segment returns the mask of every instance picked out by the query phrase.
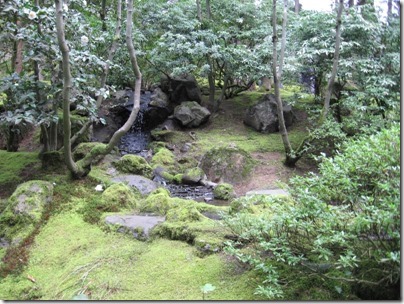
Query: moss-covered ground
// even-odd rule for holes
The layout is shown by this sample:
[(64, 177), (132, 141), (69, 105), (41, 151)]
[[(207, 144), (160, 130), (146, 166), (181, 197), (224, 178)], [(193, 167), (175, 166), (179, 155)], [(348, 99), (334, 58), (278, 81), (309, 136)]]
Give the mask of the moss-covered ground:
[[(91, 300), (203, 300), (201, 288), (206, 284), (211, 284), (217, 288), (204, 296), (208, 300), (264, 300), (254, 293), (260, 280), (258, 273), (241, 265), (222, 251), (202, 253), (200, 249), (207, 244), (220, 244), (225, 234), (218, 223), (202, 215), (204, 211), (214, 212), (201, 205), (195, 209), (196, 202), (187, 201), (183, 208), (177, 208), (183, 201), (175, 198), (167, 201), (176, 207), (163, 213), (167, 218), (165, 224), (160, 226), (148, 241), (138, 241), (130, 235), (119, 233), (105, 227), (101, 222), (110, 209), (100, 208), (101, 203), (107, 204), (101, 192), (94, 191), (95, 186), (101, 182), (106, 189), (111, 183), (110, 176), (106, 173), (108, 162), (94, 166), (89, 176), (82, 180), (71, 180), (66, 169), (42, 169), (37, 153), (20, 152), (14, 153), (0, 151), (0, 213), (7, 204), (7, 199), (18, 184), (28, 179), (42, 179), (54, 184), (53, 201), (46, 210), (34, 232), (18, 246), (0, 250), (0, 300), (70, 300), (80, 295)], [(235, 98), (224, 102), (219, 113), (213, 115), (206, 125), (197, 129), (170, 132), (164, 139), (169, 144), (177, 147), (186, 142), (192, 142), (192, 147), (187, 156), (192, 161), (181, 163), (183, 170), (195, 167), (200, 156), (210, 148), (234, 144), (251, 153), (283, 152), (283, 147), (279, 134), (260, 134), (242, 124), (243, 110), (258, 101), (263, 92), (246, 92)], [(296, 146), (305, 134), (305, 122), (300, 120), (289, 129), (292, 145)], [(147, 197), (134, 197), (135, 206), (117, 204), (118, 212), (127, 212), (134, 208), (141, 210), (147, 206)], [(157, 155), (151, 163), (172, 169), (172, 154)], [(295, 89), (283, 90), (285, 98), (295, 99), (296, 95)], [(117, 155), (108, 155), (109, 163), (117, 160)], [(196, 218), (188, 223), (189, 216)], [(191, 137), (189, 131), (195, 132)]]

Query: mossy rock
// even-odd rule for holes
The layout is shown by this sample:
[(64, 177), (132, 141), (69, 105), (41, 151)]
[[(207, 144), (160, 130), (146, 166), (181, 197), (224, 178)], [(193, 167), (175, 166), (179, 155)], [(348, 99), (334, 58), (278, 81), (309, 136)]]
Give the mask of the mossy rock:
[(213, 189), (214, 198), (224, 200), (229, 200), (235, 197), (234, 187), (230, 184), (226, 183), (221, 183), (223, 184), (219, 184)]
[(148, 145), (149, 149), (152, 149), (153, 153), (157, 153), (161, 148), (166, 148), (166, 143), (162, 141), (153, 141)]
[(166, 148), (160, 148), (156, 154), (152, 157), (151, 164), (153, 169), (158, 168), (156, 167), (161, 167), (165, 169), (171, 173), (175, 170), (175, 157), (173, 153), (169, 150)]
[(182, 179), (182, 183), (187, 184), (196, 184), (200, 182), (205, 176), (205, 172), (200, 168), (198, 167), (193, 168), (189, 169), (183, 174)]
[(167, 211), (166, 216), (166, 220), (172, 222), (188, 222), (199, 221), (202, 216), (196, 207), (196, 202), (188, 200), (177, 198), (171, 198), (171, 204), (172, 208)]
[(172, 206), (172, 202), (168, 193), (161, 190), (157, 191), (155, 191), (149, 194), (149, 196), (145, 199), (143, 203), (140, 207), (140, 211), (143, 212), (147, 212), (154, 213), (162, 215), (165, 215)]
[[(89, 154), (91, 150), (96, 149), (105, 149), (106, 145), (106, 144), (101, 143), (97, 142), (82, 142), (84, 143), (80, 143), (74, 150), (73, 153), (73, 157), (74, 161), (77, 161), (84, 158), (85, 156)], [(99, 155), (94, 158), (93, 164), (94, 163), (95, 164), (102, 160), (104, 157), (104, 155)]]
[(223, 181), (221, 182), (236, 183), (248, 179), (255, 164), (255, 162), (249, 153), (246, 151), (233, 145), (229, 145), (228, 147), (219, 147), (209, 150), (203, 157), (201, 161), (200, 166), (206, 174), (209, 180), (216, 182)]
[(43, 213), (44, 213), (46, 205), (52, 201), (53, 195), (53, 185), (49, 182), (38, 180), (32, 180), (19, 185), (9, 199), (6, 207), (0, 216), (0, 234), (8, 240), (19, 240), (31, 234), (35, 227), (40, 221)]
[(114, 163), (114, 166), (120, 171), (126, 173), (131, 173), (144, 176), (148, 178), (152, 178), (153, 176), (153, 170), (146, 160), (142, 157), (137, 155), (135, 155), (128, 154), (123, 156), (122, 157), (118, 162)]
[(114, 212), (118, 211), (123, 208), (137, 208), (137, 203), (141, 195), (132, 188), (125, 184), (121, 183), (115, 183), (108, 187), (102, 194), (101, 198), (102, 210), (105, 211)]

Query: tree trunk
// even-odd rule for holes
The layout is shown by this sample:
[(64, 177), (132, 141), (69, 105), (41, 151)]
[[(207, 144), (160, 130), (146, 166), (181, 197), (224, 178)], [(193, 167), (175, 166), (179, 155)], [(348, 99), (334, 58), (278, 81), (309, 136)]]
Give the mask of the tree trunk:
[(353, 7), (354, 5), (354, 0), (349, 0), (348, 4), (349, 8)]
[(275, 97), (277, 105), (277, 111), (279, 123), (279, 127), (282, 139), (284, 145), (285, 151), (286, 156), (285, 165), (289, 165), (290, 161), (292, 157), (292, 148), (289, 140), (284, 118), (283, 113), (283, 106), (280, 95), (279, 86), (280, 76), (278, 80), (277, 65), (277, 43), (278, 37), (277, 39), (276, 22), (276, 0), (273, 0), (273, 13), (272, 17), (273, 29), (273, 67), (272, 65), (274, 83), (275, 93)]
[[(117, 14), (116, 27), (114, 36), (111, 48), (109, 50), (107, 61), (105, 64), (101, 78), (100, 88), (105, 88), (107, 76), (108, 76), (110, 67), (110, 62), (112, 61), (116, 51), (117, 50), (118, 42), (120, 38), (120, 34), (122, 25), (121, 26), (122, 12), (122, 7), (121, 0), (118, 0), (117, 9)], [(96, 104), (98, 109), (100, 107), (103, 101), (103, 97), (101, 93), (97, 98), (97, 102)]]
[(281, 78), (283, 70), (284, 56), (286, 45), (286, 36), (287, 16), (288, 0), (283, 0), (284, 7), (283, 10), (282, 32), (281, 49), (280, 59), (279, 66), (279, 82)]
[(126, 41), (132, 66), (136, 79), (135, 83), (134, 102), (134, 106), (128, 119), (122, 127), (115, 132), (109, 142), (106, 146), (96, 146), (82, 159), (76, 163), (72, 160), (71, 145), (71, 133), (70, 110), (70, 101), (71, 79), (69, 60), (69, 51), (65, 39), (63, 17), (62, 0), (55, 0), (56, 8), (56, 19), (57, 35), (60, 49), (62, 53), (63, 71), (63, 114), (64, 144), (64, 153), (65, 161), (69, 170), (75, 178), (81, 178), (87, 175), (91, 169), (91, 163), (96, 156), (108, 154), (113, 149), (120, 139), (130, 128), (134, 122), (139, 111), (140, 105), (140, 95), (142, 76), (137, 61), (135, 50), (133, 44), (132, 30), (133, 6), (133, 0), (128, 0), (127, 7), (126, 34)]
[(65, 34), (63, 16), (63, 0), (55, 0), (56, 12), (56, 23), (58, 44), (62, 54), (63, 74), (63, 89), (62, 93), (63, 99), (63, 132), (64, 154), (65, 162), (69, 170), (75, 175), (79, 172), (77, 165), (72, 158), (71, 144), (70, 140), (71, 134), (70, 107), (70, 96), (71, 92), (72, 84), (69, 60), (69, 49), (65, 39)]
[(387, 5), (387, 19), (389, 23), (390, 23), (390, 22), (392, 15), (392, 0), (388, 0)]
[(295, 0), (295, 13), (298, 14), (299, 14), (300, 10), (300, 5), (299, 0)]
[[(15, 73), (19, 74), (22, 72), (23, 68), (23, 53), (24, 41), (21, 39), (17, 41), (15, 50), (14, 61), (14, 71)], [(20, 28), (21, 26), (21, 22), (18, 18), (16, 21), (17, 28), (17, 32)]]
[(106, 20), (106, 12), (107, 14), (106, 7), (106, 0), (102, 0), (101, 6), (100, 17), (100, 18), (102, 22), (102, 29), (103, 31), (107, 31)]
[(209, 20), (211, 17), (211, 11), (210, 0), (206, 0), (206, 5), (207, 19)]
[(339, 56), (340, 51), (341, 31), (341, 19), (342, 13), (344, 6), (343, 0), (339, 0), (339, 4), (337, 16), (336, 29), (336, 40), (332, 72), (328, 82), (327, 90), (324, 103), (323, 109), (320, 120), (320, 125), (324, 122), (327, 116), (329, 109), (330, 105), (330, 101), (338, 68)]
[(202, 21), (202, 16), (201, 5), (200, 0), (196, 0), (197, 10), (197, 17), (199, 21)]

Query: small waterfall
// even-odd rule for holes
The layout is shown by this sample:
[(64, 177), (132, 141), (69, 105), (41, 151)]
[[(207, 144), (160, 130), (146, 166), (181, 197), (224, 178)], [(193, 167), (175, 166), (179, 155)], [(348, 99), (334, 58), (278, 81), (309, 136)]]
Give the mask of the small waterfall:
[[(138, 114), (136, 120), (129, 131), (122, 137), (119, 145), (119, 149), (123, 155), (128, 154), (140, 154), (145, 153), (148, 144), (151, 138), (150, 131), (145, 128), (144, 118), (144, 114), (147, 108), (151, 98), (151, 91), (147, 91), (141, 94), (140, 101), (140, 109)], [(133, 108), (133, 102), (129, 102), (133, 100), (130, 95), (129, 101), (125, 106), (130, 112)], [(129, 93), (133, 96), (133, 90)]]

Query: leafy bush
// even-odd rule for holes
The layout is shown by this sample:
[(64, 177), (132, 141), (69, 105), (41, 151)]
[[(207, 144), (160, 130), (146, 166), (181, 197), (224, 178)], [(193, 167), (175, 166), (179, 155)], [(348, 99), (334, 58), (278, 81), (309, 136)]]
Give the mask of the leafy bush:
[[(381, 291), (391, 287), (398, 289), (400, 278), (400, 125), (395, 125), (390, 129), (381, 131), (377, 134), (348, 142), (344, 147), (344, 151), (333, 158), (323, 158), (319, 168), (319, 175), (312, 174), (291, 179), (290, 192), (295, 201), (286, 204), (279, 200), (266, 198), (267, 202), (255, 206), (264, 206), (260, 214), (242, 210), (225, 218), (226, 225), (235, 232), (239, 240), (227, 243), (227, 251), (237, 257), (240, 261), (250, 264), (266, 275), (257, 292), (271, 298), (282, 297), (283, 292), (281, 283), (285, 278), (280, 278), (280, 273), (274, 265), (279, 264), (293, 266), (294, 278), (300, 270), (307, 276), (307, 272), (324, 279), (324, 282), (335, 282), (334, 288), (339, 292), (335, 297), (343, 299), (342, 290), (349, 294), (350, 289), (341, 289), (341, 284), (349, 284), (353, 287), (361, 286)], [(386, 299), (388, 291), (378, 297)]]

